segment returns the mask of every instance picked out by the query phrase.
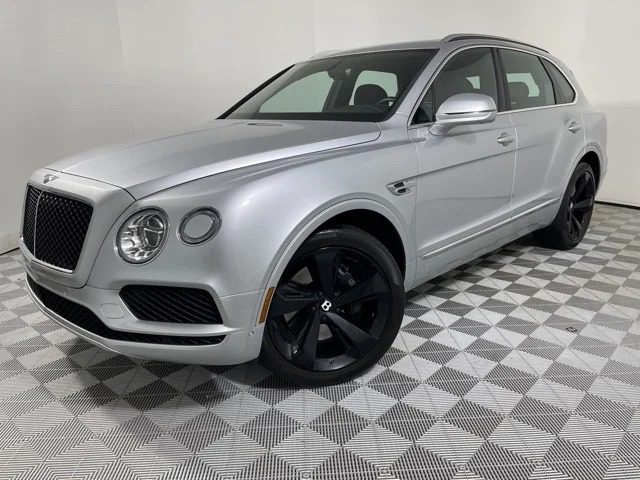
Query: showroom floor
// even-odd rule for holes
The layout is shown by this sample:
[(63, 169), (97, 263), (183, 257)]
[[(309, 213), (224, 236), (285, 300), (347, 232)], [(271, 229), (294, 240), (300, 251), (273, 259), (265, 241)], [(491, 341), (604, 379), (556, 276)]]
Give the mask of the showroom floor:
[(598, 204), (589, 234), (579, 248), (567, 253), (536, 248), (529, 237), (428, 283), (410, 294), (403, 329), (391, 351), (363, 378), (335, 387), (304, 390), (282, 383), (257, 364), (218, 368), (139, 361), (104, 351), (75, 337), (39, 313), (24, 291), (25, 275), (17, 251), (0, 257), (0, 478), (114, 478), (319, 479), (565, 479), (640, 478), (640, 211)]

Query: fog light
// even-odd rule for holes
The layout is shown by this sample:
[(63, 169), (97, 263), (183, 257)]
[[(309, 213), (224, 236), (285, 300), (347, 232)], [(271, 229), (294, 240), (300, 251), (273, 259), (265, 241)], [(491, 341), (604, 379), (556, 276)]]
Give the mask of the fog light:
[(222, 220), (219, 214), (215, 209), (209, 208), (200, 208), (188, 213), (181, 222), (179, 229), (179, 235), (181, 240), (188, 245), (198, 245), (207, 241), (216, 235), (220, 229)]

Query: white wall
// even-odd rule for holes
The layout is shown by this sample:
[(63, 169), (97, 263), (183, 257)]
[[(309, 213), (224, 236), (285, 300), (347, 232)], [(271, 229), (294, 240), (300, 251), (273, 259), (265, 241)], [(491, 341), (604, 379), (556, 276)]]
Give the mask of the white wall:
[[(316, 49), (321, 50), (422, 38), (437, 38), (453, 32), (478, 32), (510, 37), (533, 43), (547, 49), (567, 63), (576, 75), (591, 102), (607, 114), (609, 126), (609, 170), (598, 196), (600, 200), (640, 206), (640, 157), (635, 141), (637, 119), (640, 112), (640, 91), (637, 87), (640, 72), (638, 31), (640, 14), (640, 2), (633, 0), (538, 0), (532, 3), (508, 0), (458, 0), (436, 1), (393, 0), (382, 2), (371, 0), (318, 0), (315, 5)], [(335, 11), (342, 11), (344, 15), (336, 16)]]
[(257, 84), (286, 65), (322, 50), (349, 48), (369, 44), (439, 37), (452, 32), (479, 32), (510, 36), (545, 46), (571, 65), (591, 100), (608, 113), (610, 125), (610, 171), (599, 198), (640, 205), (640, 162), (636, 161), (631, 129), (640, 105), (640, 94), (634, 85), (640, 73), (634, 39), (640, 4), (633, 0), (545, 0), (525, 3), (508, 0), (437, 0), (189, 0), (0, 0), (0, 241), (0, 251), (15, 243), (25, 183), (31, 171), (56, 159), (93, 146), (153, 134), (161, 134), (214, 117)]

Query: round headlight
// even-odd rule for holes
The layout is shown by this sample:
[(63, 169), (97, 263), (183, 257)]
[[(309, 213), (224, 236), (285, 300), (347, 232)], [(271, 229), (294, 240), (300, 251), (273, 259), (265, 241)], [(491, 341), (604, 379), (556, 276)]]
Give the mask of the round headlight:
[(137, 212), (128, 218), (119, 229), (117, 240), (117, 246), (120, 256), (126, 261), (130, 263), (139, 264), (149, 261), (157, 255), (161, 250), (165, 241), (168, 228), (168, 224), (166, 216), (162, 211), (155, 209), (148, 209)]
[(218, 212), (211, 208), (200, 208), (188, 213), (181, 222), (179, 229), (179, 235), (181, 240), (188, 245), (197, 245), (205, 242), (217, 234), (220, 229), (222, 220)]

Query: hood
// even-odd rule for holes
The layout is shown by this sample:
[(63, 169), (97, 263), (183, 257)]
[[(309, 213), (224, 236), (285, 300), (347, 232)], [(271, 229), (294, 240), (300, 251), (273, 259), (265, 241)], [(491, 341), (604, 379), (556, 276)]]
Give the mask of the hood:
[(101, 148), (63, 159), (49, 166), (53, 170), (105, 182), (125, 189), (137, 199), (167, 188), (200, 178), (275, 160), (373, 141), (379, 137), (380, 131), (376, 123), (350, 122), (300, 121), (215, 120), (195, 129), (160, 138)]

